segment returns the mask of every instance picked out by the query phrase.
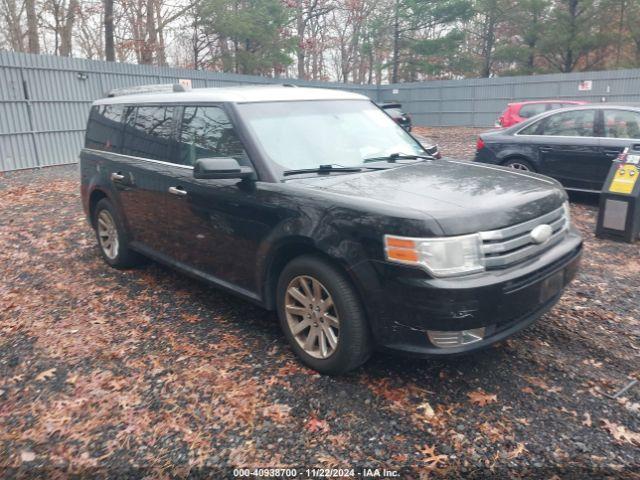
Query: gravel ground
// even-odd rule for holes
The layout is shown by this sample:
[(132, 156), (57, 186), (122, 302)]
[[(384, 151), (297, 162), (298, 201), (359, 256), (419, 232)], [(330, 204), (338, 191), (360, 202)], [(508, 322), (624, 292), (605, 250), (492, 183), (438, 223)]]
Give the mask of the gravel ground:
[[(231, 478), (231, 467), (286, 466), (401, 468), (400, 478), (485, 478), (640, 478), (640, 384), (614, 399), (608, 398), (640, 375), (639, 247), (593, 238), (597, 210), (593, 198), (577, 198), (572, 204), (573, 219), (586, 238), (582, 270), (556, 307), (525, 332), (483, 352), (448, 360), (417, 360), (379, 353), (355, 373), (337, 378), (320, 376), (298, 364), (286, 344), (274, 315), (153, 263), (130, 271), (111, 270), (99, 257), (93, 234), (81, 211), (76, 167), (56, 167), (34, 172), (22, 172), (0, 177), (0, 477), (67, 476), (137, 478)], [(449, 157), (472, 154), (476, 132), (470, 129), (427, 129)]]
[(480, 128), (462, 127), (458, 128), (444, 127), (414, 127), (412, 133), (419, 138), (429, 138), (439, 145), (441, 153), (444, 157), (449, 157), (468, 160), (472, 160), (475, 154), (475, 147), (478, 134), (488, 130), (487, 128)]

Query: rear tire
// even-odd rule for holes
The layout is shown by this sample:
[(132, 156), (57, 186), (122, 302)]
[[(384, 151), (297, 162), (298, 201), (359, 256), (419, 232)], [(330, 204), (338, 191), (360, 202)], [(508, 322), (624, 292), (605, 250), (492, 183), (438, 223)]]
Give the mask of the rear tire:
[(280, 276), (277, 287), (277, 309), (282, 329), (294, 351), (304, 364), (323, 374), (341, 374), (352, 370), (363, 364), (371, 354), (372, 344), (364, 310), (352, 284), (343, 272), (318, 256), (310, 255), (303, 255), (291, 261), (284, 269)]
[(103, 258), (110, 266), (120, 269), (130, 268), (138, 265), (144, 262), (144, 257), (129, 248), (129, 244), (125, 229), (121, 220), (116, 210), (112, 204), (107, 198), (103, 198), (97, 204), (94, 210), (92, 221), (99, 249)]
[(522, 171), (536, 172), (536, 170), (530, 162), (524, 159), (518, 158), (513, 158), (506, 160), (503, 164), (503, 166), (517, 170)]

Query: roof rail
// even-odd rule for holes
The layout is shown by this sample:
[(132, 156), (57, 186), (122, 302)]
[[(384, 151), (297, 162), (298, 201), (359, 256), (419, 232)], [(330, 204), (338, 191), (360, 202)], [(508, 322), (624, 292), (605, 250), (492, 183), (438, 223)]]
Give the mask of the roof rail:
[(108, 92), (107, 97), (113, 97), (128, 95), (154, 93), (185, 92), (191, 89), (179, 83), (173, 84), (156, 84), (144, 85), (120, 88), (113, 89)]

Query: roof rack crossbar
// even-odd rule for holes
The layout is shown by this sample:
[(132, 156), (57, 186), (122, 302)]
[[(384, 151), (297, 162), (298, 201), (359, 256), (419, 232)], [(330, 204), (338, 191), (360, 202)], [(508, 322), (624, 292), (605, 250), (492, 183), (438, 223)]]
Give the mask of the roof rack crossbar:
[(128, 95), (152, 93), (186, 92), (190, 89), (179, 83), (173, 84), (152, 84), (112, 89), (107, 94), (108, 97), (114, 97)]

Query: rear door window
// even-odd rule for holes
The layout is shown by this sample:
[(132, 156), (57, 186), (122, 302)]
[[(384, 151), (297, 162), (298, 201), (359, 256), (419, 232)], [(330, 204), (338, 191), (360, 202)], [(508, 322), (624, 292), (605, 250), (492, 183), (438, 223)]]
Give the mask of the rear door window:
[(249, 165), (249, 161), (241, 142), (229, 118), (221, 107), (213, 106), (186, 106), (184, 111), (178, 138), (178, 148), (176, 162), (185, 165), (194, 165), (197, 160), (202, 158), (231, 157), (237, 159), (241, 165)]
[(124, 107), (120, 105), (100, 105), (92, 107), (90, 112), (85, 141), (85, 147), (93, 149), (111, 152), (120, 153), (122, 148), (123, 126), (122, 122)]
[(604, 136), (610, 138), (627, 138), (640, 139), (640, 113), (632, 111), (618, 110), (604, 110)]
[(537, 130), (537, 134), (551, 136), (587, 137), (591, 137), (595, 136), (594, 132), (595, 122), (595, 110), (576, 110), (578, 111), (561, 112), (547, 117), (539, 130)]
[(125, 134), (124, 150), (126, 154), (149, 159), (167, 161), (170, 157), (172, 145), (173, 121), (174, 106), (141, 106), (130, 108), (127, 116)]
[(546, 104), (528, 104), (522, 106), (518, 115), (523, 118), (530, 118), (534, 116), (544, 112), (546, 108)]

